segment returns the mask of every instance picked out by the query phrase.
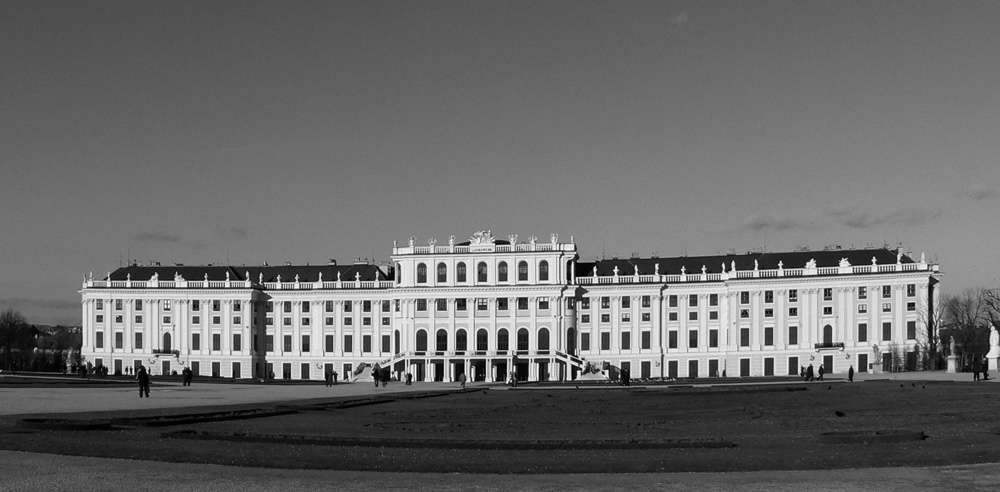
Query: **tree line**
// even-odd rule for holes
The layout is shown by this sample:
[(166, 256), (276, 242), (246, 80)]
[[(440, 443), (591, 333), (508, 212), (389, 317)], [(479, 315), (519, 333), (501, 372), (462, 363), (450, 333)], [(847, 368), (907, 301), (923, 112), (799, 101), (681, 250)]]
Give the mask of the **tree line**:
[[(942, 355), (956, 355), (959, 359), (959, 367), (970, 365), (977, 357), (980, 361), (989, 350), (990, 327), (1000, 325), (1000, 289), (979, 287), (967, 289), (955, 295), (943, 298), (941, 302), (939, 321), (939, 341), (942, 348)], [(954, 338), (955, 354), (950, 353), (951, 338)]]
[(82, 343), (81, 334), (66, 326), (44, 327), (29, 323), (21, 313), (11, 308), (7, 308), (0, 312), (0, 368), (6, 371), (14, 371), (23, 370), (63, 372), (78, 363), (80, 350)]

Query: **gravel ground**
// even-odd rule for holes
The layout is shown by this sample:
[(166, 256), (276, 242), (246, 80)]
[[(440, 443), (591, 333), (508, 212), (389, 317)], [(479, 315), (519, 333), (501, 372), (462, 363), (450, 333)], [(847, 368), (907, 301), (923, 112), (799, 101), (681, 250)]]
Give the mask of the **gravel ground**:
[(641, 474), (499, 475), (434, 474), (257, 469), (215, 465), (183, 464), (64, 456), (6, 451), (0, 451), (0, 491), (23, 492), (65, 490), (77, 492), (127, 490), (132, 492), (159, 491), (211, 492), (292, 490), (299, 491), (353, 490), (376, 491), (390, 490), (479, 491), (516, 491), (527, 490), (550, 491), (585, 490), (631, 491), (638, 490), (673, 490), (820, 491), (876, 490), (880, 491), (959, 490), (965, 491), (994, 490), (1000, 481), (1000, 464), (989, 464), (920, 468), (855, 469), (824, 471), (779, 471), (722, 473)]

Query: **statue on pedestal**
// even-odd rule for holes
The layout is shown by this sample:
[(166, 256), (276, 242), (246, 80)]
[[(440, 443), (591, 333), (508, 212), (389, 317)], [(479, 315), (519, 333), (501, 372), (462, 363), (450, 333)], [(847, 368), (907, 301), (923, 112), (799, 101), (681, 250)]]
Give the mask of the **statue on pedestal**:
[(1000, 334), (995, 326), (991, 325), (991, 329), (989, 341), (990, 343), (990, 349), (986, 356), (988, 358), (1000, 358)]

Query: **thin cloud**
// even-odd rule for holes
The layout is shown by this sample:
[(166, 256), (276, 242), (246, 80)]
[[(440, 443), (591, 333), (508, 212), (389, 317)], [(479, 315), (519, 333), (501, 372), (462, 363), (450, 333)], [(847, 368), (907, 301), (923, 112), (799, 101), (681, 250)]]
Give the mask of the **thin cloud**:
[(807, 225), (797, 220), (787, 217), (771, 216), (751, 215), (742, 222), (740, 227), (744, 230), (755, 231), (780, 231), (794, 229), (806, 228)]
[(176, 243), (181, 241), (181, 236), (178, 234), (171, 234), (160, 232), (143, 232), (132, 237), (133, 239), (138, 241), (155, 242), (159, 242)]
[(998, 197), (998, 190), (994, 188), (978, 187), (973, 187), (968, 194), (972, 199), (974, 201), (979, 201), (991, 199)]
[(689, 22), (689, 16), (686, 12), (682, 12), (676, 16), (670, 18), (670, 21), (674, 26), (681, 27), (685, 25)]
[(844, 209), (832, 212), (832, 214), (838, 222), (849, 227), (865, 229), (886, 225), (897, 226), (918, 226), (941, 216), (941, 210), (929, 210), (916, 207), (907, 207), (881, 214), (873, 213), (868, 211), (852, 209)]
[(53, 299), (18, 298), (0, 298), (0, 306), (6, 307), (10, 307), (15, 309), (28, 307), (48, 309), (67, 310), (80, 310), (80, 305), (79, 301), (72, 301)]

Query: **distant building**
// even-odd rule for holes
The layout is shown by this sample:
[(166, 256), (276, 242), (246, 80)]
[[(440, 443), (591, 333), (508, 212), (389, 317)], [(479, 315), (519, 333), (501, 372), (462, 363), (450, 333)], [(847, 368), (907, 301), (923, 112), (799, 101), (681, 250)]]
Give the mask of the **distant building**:
[(399, 375), (410, 372), (417, 381), (454, 381), (462, 372), (475, 381), (505, 381), (513, 371), (522, 380), (578, 379), (586, 368), (602, 368), (609, 377), (627, 368), (633, 377), (703, 378), (722, 375), (745, 377), (798, 374), (801, 366), (824, 364), (828, 372), (866, 371), (889, 365), (893, 353), (902, 354), (909, 368), (917, 366), (914, 349), (938, 303), (939, 266), (885, 249), (858, 249), (579, 261), (576, 244), (553, 235), (546, 241), (497, 240), (486, 230), (463, 242), (445, 244), (393, 246), (391, 266), (367, 264), (307, 266), (128, 266), (114, 271), (101, 281), (89, 277), (81, 288), (84, 361), (119, 372), (126, 366), (149, 365), (157, 375), (189, 367), (198, 375), (243, 378), (321, 379), (332, 370), (345, 379), (365, 365), (377, 362)]

